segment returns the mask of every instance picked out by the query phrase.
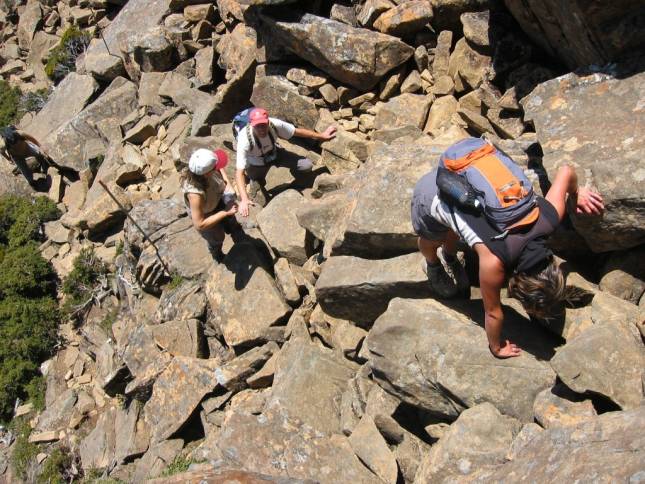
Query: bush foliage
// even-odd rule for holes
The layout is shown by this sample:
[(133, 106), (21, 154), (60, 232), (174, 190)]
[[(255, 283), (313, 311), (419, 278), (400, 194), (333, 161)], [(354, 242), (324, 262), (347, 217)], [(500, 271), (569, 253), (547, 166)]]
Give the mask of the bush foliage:
[[(58, 305), (56, 299), (56, 277), (51, 265), (41, 257), (37, 244), (43, 239), (41, 224), (56, 218), (60, 215), (52, 201), (43, 197), (33, 200), (12, 196), (0, 197), (0, 342), (0, 422), (10, 419), (16, 399), (41, 398), (42, 382), (39, 372), (39, 364), (50, 356), (57, 340), (57, 329), (59, 322)], [(41, 402), (35, 401), (37, 407)]]
[(20, 90), (16, 87), (11, 87), (7, 81), (0, 79), (0, 127), (14, 124), (17, 122), (21, 95)]
[(59, 42), (58, 46), (51, 50), (45, 66), (45, 71), (46, 75), (55, 81), (60, 81), (70, 72), (75, 70), (75, 63), (78, 56), (83, 53), (89, 44), (91, 37), (87, 32), (83, 32), (75, 26), (70, 26), (63, 34)]
[(102, 279), (108, 274), (108, 267), (96, 255), (93, 248), (84, 248), (76, 258), (73, 263), (73, 269), (65, 279), (62, 286), (62, 291), (66, 296), (65, 302), (63, 306), (64, 313), (69, 317), (80, 319), (84, 316), (86, 311), (90, 309), (93, 298), (101, 284)]

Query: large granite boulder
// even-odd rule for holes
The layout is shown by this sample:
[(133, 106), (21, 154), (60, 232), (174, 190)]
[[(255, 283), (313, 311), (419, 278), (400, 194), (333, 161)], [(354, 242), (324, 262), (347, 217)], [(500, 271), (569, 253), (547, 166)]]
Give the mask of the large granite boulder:
[(633, 0), (622, 0), (608, 4), (599, 0), (585, 1), (579, 0), (568, 2), (566, 6), (556, 0), (538, 1), (505, 0), (506, 5), (527, 35), (550, 54), (560, 59), (571, 69), (587, 66), (591, 64), (602, 64), (633, 53), (635, 47), (642, 46), (645, 41), (645, 34), (642, 29), (633, 27), (635, 10), (640, 4)]
[(40, 141), (45, 140), (50, 133), (71, 120), (84, 109), (89, 100), (98, 89), (98, 84), (91, 76), (78, 74), (73, 71), (63, 79), (49, 97), (46, 104), (36, 115), (25, 129), (30, 134)]
[(391, 299), (398, 298), (425, 298), (431, 296), (426, 274), (422, 269), (423, 259), (418, 253), (414, 253), (385, 260), (371, 260), (348, 256), (331, 257), (323, 264), (321, 274), (316, 283), (316, 296), (319, 303), (326, 313), (337, 318), (342, 318), (366, 325), (371, 323), (386, 310)]
[(399, 4), (397, 7), (387, 10), (378, 17), (373, 25), (375, 29), (383, 33), (396, 36), (403, 36), (413, 34), (422, 29), (432, 20), (432, 8), (430, 4), (427, 0), (413, 0)]
[(618, 482), (637, 482), (642, 479), (645, 453), (645, 405), (633, 410), (622, 412), (610, 412), (571, 427), (556, 427), (537, 434), (531, 438), (511, 461), (495, 467), (481, 469), (466, 478), (454, 479), (453, 482), (473, 482), (482, 483), (507, 481), (512, 482), (522, 481), (535, 482), (588, 482), (595, 481)]
[(271, 116), (290, 122), (296, 126), (308, 129), (314, 129), (318, 120), (318, 112), (312, 98), (300, 94), (296, 85), (292, 83), (283, 76), (275, 75), (269, 75), (261, 77), (257, 77), (253, 88), (253, 92), (251, 96), (251, 102), (256, 106), (260, 106), (266, 109)]
[(339, 192), (345, 199), (347, 205), (341, 209), (340, 205), (329, 213), (334, 214), (329, 219), (329, 225), (325, 232), (325, 253), (333, 255), (352, 255), (370, 259), (392, 257), (417, 250), (417, 237), (413, 230), (410, 219), (410, 207), (414, 186), (421, 176), (431, 170), (447, 145), (440, 143), (429, 143), (380, 145), (376, 146), (372, 154), (356, 173), (345, 181), (341, 190), (322, 196), (322, 202)]
[(273, 406), (259, 415), (255, 415), (235, 412), (228, 418), (223, 426), (216, 445), (221, 454), (227, 468), (243, 468), (247, 471), (265, 473), (275, 476), (314, 480), (324, 484), (341, 482), (364, 483), (375, 483), (375, 477), (360, 461), (354, 454), (347, 438), (341, 435), (326, 435), (280, 411), (279, 407)]
[(235, 346), (264, 340), (267, 328), (285, 321), (291, 310), (284, 300), (274, 280), (262, 265), (262, 260), (253, 245), (238, 242), (227, 254), (222, 264), (214, 265), (206, 277), (205, 292), (214, 316), (214, 324), (220, 327), (227, 345)]
[(271, 200), (269, 204), (259, 213), (257, 219), (261, 232), (273, 250), (293, 264), (301, 265), (307, 261), (306, 242), (306, 230), (300, 226), (296, 217), (297, 210), (302, 206), (304, 199), (296, 190), (288, 190), (281, 193)]
[(97, 99), (86, 107), (79, 113), (50, 133), (42, 142), (44, 148), (53, 159), (62, 166), (69, 167), (79, 171), (87, 167), (86, 162), (93, 158), (106, 155), (107, 149), (106, 139), (110, 139), (113, 134), (103, 130), (112, 129), (115, 125), (117, 130), (121, 120), (137, 108), (137, 85), (123, 78), (116, 78)]
[(602, 270), (603, 275), (599, 283), (600, 289), (634, 304), (638, 304), (645, 290), (645, 246), (641, 246), (635, 249), (624, 252), (616, 252), (612, 254), (605, 265)]
[(311, 63), (339, 81), (363, 91), (369, 90), (376, 85), (382, 76), (411, 57), (414, 52), (413, 48), (394, 37), (364, 29), (352, 27), (343, 23), (309, 14), (301, 14), (287, 21), (275, 20), (263, 15), (263, 20), (272, 30), (272, 35), (289, 50)]
[(521, 423), (514, 418), (503, 415), (491, 403), (482, 403), (463, 412), (440, 439), (431, 449), (419, 467), (415, 479), (414, 483), (437, 482), (443, 482), (446, 477), (452, 474), (461, 475), (466, 475), (472, 472), (477, 467), (505, 463), (506, 455), (514, 438), (520, 429)]
[(404, 93), (391, 99), (386, 103), (377, 108), (374, 126), (376, 130), (390, 129), (408, 126), (413, 126), (421, 129), (425, 126), (431, 102), (431, 98), (424, 95), (420, 95), (408, 93)]
[(206, 394), (214, 390), (218, 384), (215, 374), (215, 370), (220, 363), (216, 360), (206, 360), (180, 356), (176, 356), (157, 379), (154, 385), (152, 395), (146, 404), (144, 410), (144, 418), (152, 430), (153, 441), (158, 442), (167, 439), (175, 433), (190, 416)]
[(587, 329), (560, 349), (551, 361), (551, 365), (563, 382), (573, 390), (580, 393), (588, 392), (601, 395), (611, 400), (623, 409), (631, 409), (641, 405), (644, 397), (643, 383), (645, 376), (645, 347), (642, 342), (640, 333), (634, 325), (627, 322), (622, 323), (610, 322), (598, 322)]
[[(503, 413), (527, 422), (533, 419), (533, 402), (539, 392), (554, 385), (555, 374), (544, 360), (549, 357), (549, 337), (527, 321), (505, 308), (505, 330), (511, 340), (524, 349), (520, 357), (503, 360), (496, 359), (490, 352), (483, 328), (465, 316), (433, 300), (393, 299), (384, 315), (377, 319), (366, 341), (371, 367), (376, 381), (388, 391), (406, 402), (447, 418), (454, 418), (467, 408), (485, 402), (491, 403)], [(463, 310), (470, 313), (483, 323), (483, 309), (480, 302), (465, 304)]]
[(571, 74), (542, 83), (523, 101), (526, 117), (534, 123), (544, 155), (543, 164), (552, 181), (559, 166), (570, 164), (576, 167), (580, 185), (596, 188), (602, 195), (605, 203), (605, 212), (602, 217), (571, 215), (574, 226), (593, 251), (599, 252), (632, 248), (645, 242), (645, 226), (641, 223), (645, 209), (645, 169), (643, 165), (645, 135), (642, 128), (645, 123), (645, 111), (642, 107), (642, 93), (645, 88), (645, 72), (625, 77), (616, 71), (582, 76)]
[(91, 74), (104, 80), (110, 81), (125, 72), (120, 49), (122, 41), (141, 34), (153, 29), (162, 23), (162, 19), (169, 13), (173, 0), (133, 0), (127, 2), (109, 25), (102, 33), (103, 41), (93, 42), (85, 53), (84, 59), (86, 70)]
[(347, 386), (348, 382), (356, 374), (357, 366), (328, 349), (321, 348), (314, 344), (302, 339), (292, 339), (277, 356), (275, 374), (269, 402), (278, 405), (291, 417), (295, 417), (319, 431), (327, 433), (340, 433), (340, 409), (341, 397)]
[(38, 0), (29, 0), (26, 4), (19, 17), (16, 33), (20, 48), (26, 51), (30, 49), (31, 43), (35, 34), (42, 24), (43, 16), (42, 6)]

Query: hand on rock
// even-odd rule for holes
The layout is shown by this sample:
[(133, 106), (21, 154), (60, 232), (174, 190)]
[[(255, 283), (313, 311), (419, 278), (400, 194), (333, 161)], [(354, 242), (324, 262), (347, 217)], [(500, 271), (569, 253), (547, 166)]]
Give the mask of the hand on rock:
[(255, 207), (256, 203), (249, 200), (242, 200), (239, 205), (238, 209), (240, 214), (243, 216), (241, 217), (247, 217), (249, 214), (249, 207), (254, 205)]
[(604, 208), (603, 200), (600, 194), (585, 187), (579, 187), (576, 199), (576, 214), (599, 215), (603, 212)]
[(322, 136), (324, 141), (328, 141), (334, 139), (336, 135), (337, 128), (334, 126), (330, 126), (320, 135)]

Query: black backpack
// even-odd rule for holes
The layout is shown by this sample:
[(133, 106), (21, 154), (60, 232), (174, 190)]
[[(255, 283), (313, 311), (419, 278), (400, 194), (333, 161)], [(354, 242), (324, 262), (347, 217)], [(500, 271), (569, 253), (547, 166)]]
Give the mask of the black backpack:
[(0, 135), (4, 140), (6, 148), (9, 148), (16, 144), (19, 140), (20, 136), (15, 126), (11, 125), (0, 129)]

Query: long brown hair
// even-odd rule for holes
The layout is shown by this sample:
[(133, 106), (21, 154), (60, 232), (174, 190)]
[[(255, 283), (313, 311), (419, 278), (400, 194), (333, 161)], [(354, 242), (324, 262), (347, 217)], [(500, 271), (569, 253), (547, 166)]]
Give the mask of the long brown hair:
[(536, 273), (531, 274), (522, 272), (515, 274), (510, 277), (508, 285), (508, 295), (520, 301), (525, 310), (531, 315), (540, 318), (548, 317), (567, 297), (567, 288), (564, 275), (558, 263), (553, 259), (545, 268)]
[(205, 191), (207, 187), (207, 181), (206, 177), (202, 175), (198, 175), (190, 171), (191, 170), (187, 167), (182, 170), (180, 179), (182, 184), (185, 182), (189, 182), (192, 185), (201, 190)]

